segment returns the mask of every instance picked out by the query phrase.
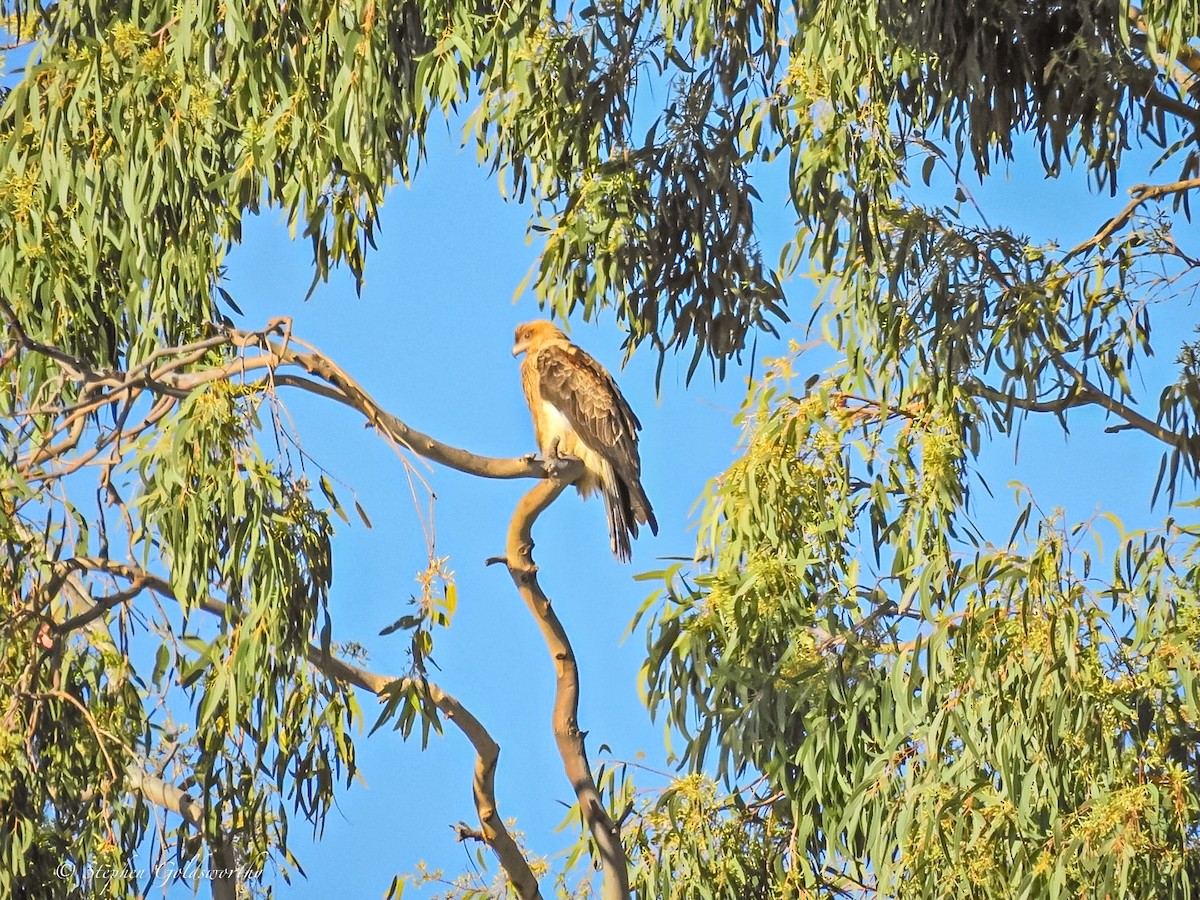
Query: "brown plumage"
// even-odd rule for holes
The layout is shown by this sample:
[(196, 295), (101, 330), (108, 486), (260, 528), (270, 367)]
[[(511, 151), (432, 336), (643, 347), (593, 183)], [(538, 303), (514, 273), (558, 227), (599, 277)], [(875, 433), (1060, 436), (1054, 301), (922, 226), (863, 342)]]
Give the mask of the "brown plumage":
[(561, 330), (549, 321), (533, 321), (517, 327), (513, 355), (527, 354), (521, 366), (523, 389), (532, 414), (537, 442), (544, 457), (571, 456), (582, 460), (586, 473), (575, 482), (582, 497), (600, 490), (605, 502), (613, 553), (619, 560), (628, 561), (631, 555), (630, 539), (638, 536), (639, 524), (646, 524), (657, 535), (657, 523), (641, 483), (637, 431), (642, 427), (609, 373), (594, 358), (569, 341)]

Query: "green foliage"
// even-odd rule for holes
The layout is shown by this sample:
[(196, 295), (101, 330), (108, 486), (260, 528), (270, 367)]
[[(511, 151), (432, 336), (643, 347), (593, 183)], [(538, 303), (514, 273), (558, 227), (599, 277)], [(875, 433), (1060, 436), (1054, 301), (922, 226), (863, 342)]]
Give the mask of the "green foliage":
[[(28, 617), (15, 617), (5, 621), (0, 677), (10, 689), (4, 708), (3, 767), (0, 771), (0, 815), (4, 816), (0, 848), (4, 889), (13, 896), (60, 896), (66, 882), (59, 874), (64, 862), (76, 861), (80, 897), (134, 896), (139, 889), (126, 861), (133, 859), (149, 821), (145, 803), (110, 803), (127, 787), (121, 743), (145, 737), (148, 727), (139, 692), (120, 675), (121, 662), (115, 648), (92, 649), (75, 642), (57, 645), (51, 658), (39, 641), (40, 623)], [(31, 646), (44, 651), (33, 658), (20, 651)], [(56, 677), (52, 683), (40, 675), (49, 667)], [(94, 879), (83, 863), (106, 874)]]
[[(1185, 296), (1200, 264), (1176, 227), (1196, 186), (1200, 7), (1176, 0), (1131, 4), (846, 0), (796, 7), (704, 0), (590, 6), (309, 0), (261, 4), (200, 0), (34, 5), (0, 4), (27, 56), (0, 101), (0, 441), (0, 595), (12, 600), (0, 634), (0, 894), (137, 895), (132, 878), (100, 878), (137, 854), (151, 823), (137, 775), (185, 785), (199, 812), (166, 834), (177, 863), (233, 855), (255, 881), (272, 865), (290, 873), (289, 819), (297, 813), (320, 828), (341, 780), (352, 778), (358, 709), (345, 680), (334, 679), (328, 610), (333, 516), (348, 519), (329, 482), (263, 436), (284, 431), (271, 377), (288, 353), (286, 328), (253, 335), (228, 328), (222, 264), (247, 215), (275, 206), (312, 247), (314, 285), (343, 264), (360, 284), (388, 186), (417, 176), (431, 119), (464, 116), (466, 137), (508, 195), (527, 201), (542, 253), (527, 283), (556, 314), (613, 315), (628, 327), (627, 349), (682, 350), (720, 374), (756, 337), (788, 323), (783, 281), (802, 272), (820, 287), (819, 330), (838, 361), (797, 389), (795, 352), (750, 386), (739, 458), (706, 494), (696, 564), (659, 573), (665, 587), (648, 605), (648, 699), (683, 741), (677, 758), (689, 771), (644, 800), (610, 767), (600, 779), (613, 819), (625, 822), (634, 885), (646, 895), (792, 897), (823, 891), (897, 896), (1188, 895), (1197, 876), (1197, 533), (1174, 519), (1092, 551), (1085, 542), (1107, 531), (1025, 505), (1008, 536), (984, 534), (972, 516), (986, 447), (1015, 439), (1031, 416), (1067, 422), (1091, 405), (1162, 452), (1154, 498), (1188, 504), (1200, 473), (1198, 347), (1180, 347), (1177, 376), (1147, 403), (1136, 392), (1159, 304)], [(1133, 188), (1131, 204), (1070, 250), (992, 224), (960, 179), (964, 169), (984, 178), (1024, 153), (1039, 153), (1046, 173), (1112, 191), (1140, 161), (1140, 143), (1177, 182)], [(383, 690), (382, 723), (425, 737), (441, 723), (425, 674), (435, 627), (447, 624), (456, 604), (448, 568), (431, 550), (415, 612), (392, 626), (410, 633), (413, 676)], [(781, 184), (796, 230), (772, 265), (759, 241), (760, 187)], [(451, 881), (452, 892), (485, 891), (489, 884)]]
[(768, 803), (766, 815), (742, 802), (738, 795), (728, 799), (718, 797), (718, 786), (704, 776), (694, 775), (678, 779), (661, 792), (652, 807), (642, 812), (630, 840), (637, 881), (632, 886), (639, 896), (737, 896), (747, 898), (777, 898), (794, 896), (787, 874), (772, 865), (781, 855), (773, 842), (787, 836), (774, 827)]
[[(741, 418), (745, 435), (737, 461), (711, 484), (699, 520), (698, 564), (657, 573), (665, 589), (646, 603), (648, 699), (683, 741), (678, 759), (693, 771), (711, 765), (728, 786), (766, 783), (772, 817), (741, 823), (742, 838), (764, 831), (768, 866), (806, 891), (863, 891), (889, 896), (1188, 896), (1198, 871), (1195, 661), (1189, 644), (1198, 546), (1194, 532), (1169, 518), (1157, 532), (1118, 535), (1116, 551), (1084, 549), (1098, 527), (1025, 506), (1009, 536), (982, 534), (971, 513), (985, 447), (1015, 437), (1030, 416), (1053, 416), (1065, 429), (1075, 408), (1096, 405), (1115, 421), (1109, 432), (1142, 431), (1163, 453), (1157, 489), (1172, 500), (1194, 495), (1197, 468), (1193, 346), (1183, 346), (1178, 380), (1147, 405), (1134, 394), (1140, 366), (1153, 353), (1151, 313), (1195, 284), (1196, 262), (1172, 228), (1195, 185), (1195, 5), (1163, 2), (1138, 11), (1119, 6), (862, 2), (810, 6), (799, 17), (785, 55), (759, 53), (756, 78), (728, 78), (729, 97), (747, 96), (739, 139), (750, 158), (787, 158), (798, 231), (781, 256), (782, 272), (807, 271), (823, 289), (819, 328), (839, 361), (799, 389), (793, 381), (796, 351), (752, 385)], [(1016, 154), (1029, 135), (1051, 177), (1086, 170), (1098, 188), (1114, 189), (1136, 139), (1162, 148), (1156, 168), (1178, 172), (1178, 183), (1134, 189), (1132, 204), (1075, 249), (1038, 244), (990, 221), (957, 178), (965, 165), (983, 177)], [(722, 841), (694, 826), (680, 830), (688, 851), (643, 855), (652, 885), (706, 883), (713, 894), (736, 897), (746, 887), (716, 889), (708, 861)], [(693, 55), (706, 53), (705, 24), (687, 33)], [(954, 199), (937, 199), (945, 170)], [(671, 896), (701, 896), (703, 889), (681, 887)], [(918, 170), (929, 191), (911, 187)]]
[[(1171, 525), (1161, 534), (1122, 535), (1112, 556), (1085, 549), (1097, 528), (1023, 515), (1010, 544), (949, 553), (963, 453), (938, 416), (893, 414), (899, 426), (863, 422), (883, 418), (818, 389), (800, 401), (778, 389), (779, 366), (747, 412), (748, 443), (738, 462), (713, 486), (701, 551), (712, 563), (692, 581), (670, 571), (666, 598), (653, 607), (648, 677), (650, 701), (686, 739), (682, 761), (696, 766), (712, 761), (728, 782), (758, 772), (781, 797), (769, 827), (775, 865), (805, 886), (863, 884), (886, 896), (1071, 895), (1109, 889), (1119, 895), (1185, 895), (1200, 863), (1194, 836), (1200, 800), (1197, 784), (1195, 658), (1196, 535)], [(863, 570), (876, 552), (891, 568), (869, 588)], [(664, 855), (660, 878), (673, 871)]]

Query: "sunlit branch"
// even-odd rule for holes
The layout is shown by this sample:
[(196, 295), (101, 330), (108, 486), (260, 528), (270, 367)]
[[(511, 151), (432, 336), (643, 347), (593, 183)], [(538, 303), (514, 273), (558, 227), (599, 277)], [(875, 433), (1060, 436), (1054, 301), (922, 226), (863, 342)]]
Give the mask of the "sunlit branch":
[(1147, 103), (1186, 120), (1196, 127), (1200, 129), (1200, 110), (1153, 87), (1145, 93), (1145, 99)]
[[(360, 412), (369, 423), (386, 437), (427, 459), (469, 474), (492, 478), (547, 478), (546, 467), (533, 456), (510, 459), (486, 457), (446, 444), (412, 428), (383, 408), (343, 370), (322, 354), (294, 338), (285, 343), (267, 340), (252, 333), (234, 332), (235, 339), (249, 342), (257, 338), (279, 364), (294, 364), (334, 389), (330, 390), (303, 379), (288, 379), (285, 384), (333, 399)], [(304, 351), (293, 350), (292, 344), (303, 347)]]
[[(382, 436), (422, 457), (483, 478), (545, 478), (543, 497), (547, 504), (578, 474), (579, 462), (568, 459), (544, 462), (531, 455), (513, 459), (485, 457), (441, 442), (414, 429), (381, 407), (354, 379), (324, 355), (290, 335), (290, 324), (282, 320), (259, 332), (226, 329), (204, 341), (160, 351), (128, 372), (97, 372), (81, 360), (29, 340), (13, 317), (9, 324), (24, 349), (48, 355), (82, 386), (82, 397), (72, 408), (57, 410), (65, 419), (24, 462), (27, 469), (67, 453), (77, 445), (91, 413), (118, 400), (125, 406), (117, 428), (99, 437), (94, 448), (48, 473), (29, 473), (42, 479), (59, 477), (97, 458), (111, 442), (127, 436), (125, 416), (142, 393), (158, 396), (148, 418), (157, 422), (183, 397), (207, 384), (222, 381), (246, 383), (247, 375), (262, 375), (248, 385), (262, 392), (288, 386), (336, 401), (359, 412)], [(478, 836), (490, 844), (521, 898), (539, 898), (539, 887), (520, 849), (505, 828), (496, 809), (494, 780), (499, 748), (480, 722), (453, 697), (428, 682), (402, 682), (360, 670), (311, 648), (309, 662), (328, 675), (379, 695), (385, 690), (414, 689), (458, 726), (477, 751), (473, 790), (480, 826)], [(554, 617), (557, 636), (546, 639), (567, 649), (560, 658), (560, 689), (556, 712), (556, 734), (585, 816), (605, 860), (605, 897), (628, 897), (627, 865), (617, 829), (606, 815), (590, 773), (575, 720), (578, 702), (577, 674), (566, 638)], [(146, 588), (169, 597), (173, 596), (167, 580), (107, 559), (79, 558), (59, 564), (71, 579), (80, 571), (101, 571), (130, 580), (129, 588), (98, 600), (79, 590), (92, 604), (59, 624), (56, 630), (63, 632), (89, 626)], [(207, 353), (222, 346), (240, 347), (241, 355), (216, 367), (194, 369)], [(224, 615), (224, 603), (206, 596), (197, 604), (208, 613)], [(527, 509), (526, 538), (531, 524), (544, 505)], [(61, 443), (45, 446), (66, 428), (67, 436)], [(299, 368), (308, 378), (280, 370)], [(549, 604), (532, 582), (550, 617)], [(139, 422), (132, 430), (140, 434), (148, 424)], [(520, 550), (509, 556), (519, 568)]]
[(433, 703), (444, 716), (455, 724), (475, 748), (476, 758), (473, 782), (473, 795), (480, 826), (479, 831), (458, 832), (460, 841), (465, 836), (477, 837), (492, 848), (519, 897), (528, 900), (541, 897), (537, 881), (520, 848), (507, 830), (498, 812), (495, 794), (495, 777), (500, 748), (482, 723), (453, 696), (447, 693), (436, 684), (423, 679), (399, 679), (371, 672), (325, 654), (318, 647), (309, 649), (309, 660), (313, 666), (331, 678), (357, 686), (381, 697), (389, 690), (416, 689), (427, 702)]
[[(128, 403), (123, 409), (115, 427), (105, 432), (90, 449), (51, 471), (31, 469), (32, 461), (20, 461), (19, 469), (28, 482), (45, 481), (62, 478), (94, 462), (109, 446), (123, 442), (127, 445), (162, 420), (176, 405), (178, 401), (174, 396), (160, 396), (147, 413), (135, 426), (125, 427), (132, 407)], [(119, 455), (110, 455), (105, 462), (110, 465), (120, 462)]]
[[(1172, 65), (1165, 54), (1158, 54), (1155, 62), (1167, 70), (1170, 76), (1186, 93), (1195, 88), (1197, 77), (1200, 77), (1200, 52), (1185, 42), (1180, 42), (1180, 46), (1175, 51), (1173, 61), (1180, 66)], [(1154, 38), (1156, 44), (1160, 45), (1164, 43), (1161, 35), (1153, 31), (1152, 27), (1144, 17), (1142, 9), (1136, 6), (1130, 5), (1127, 11), (1127, 18), (1130, 25), (1135, 31)], [(1179, 66), (1187, 71), (1182, 71)]]
[(977, 379), (973, 379), (964, 386), (973, 395), (996, 404), (1009, 406), (1027, 412), (1058, 414), (1063, 413), (1071, 409), (1088, 405), (1092, 401), (1089, 397), (1076, 389), (1059, 398), (1048, 400), (1039, 400), (1007, 394), (988, 385)]
[(1050, 352), (1058, 368), (1075, 383), (1068, 394), (1058, 399), (1049, 401), (1038, 401), (1006, 394), (975, 380), (967, 387), (972, 393), (991, 402), (1031, 412), (1061, 413), (1071, 408), (1093, 405), (1097, 405), (1124, 421), (1129, 428), (1142, 431), (1159, 441), (1192, 455), (1188, 437), (1163, 426), (1146, 417), (1093, 384), (1058, 353)]
[(575, 792), (583, 820), (596, 844), (603, 872), (602, 897), (606, 900), (628, 900), (630, 895), (627, 857), (621, 840), (619, 827), (608, 814), (593, 778), (586, 754), (584, 735), (578, 727), (579, 683), (578, 666), (566, 632), (538, 582), (531, 532), (535, 520), (570, 483), (562, 478), (552, 478), (535, 486), (521, 498), (509, 524), (505, 556), (488, 562), (504, 562), (523, 600), (533, 615), (546, 642), (556, 669), (556, 692), (553, 715), (553, 730), (567, 776)]
[(1106, 222), (1094, 236), (1069, 251), (1064, 258), (1064, 262), (1079, 254), (1104, 242), (1113, 234), (1126, 225), (1143, 204), (1168, 196), (1200, 188), (1200, 177), (1161, 185), (1139, 184), (1130, 188), (1129, 193), (1132, 198), (1118, 214)]
[[(533, 900), (541, 897), (537, 881), (522, 851), (507, 830), (499, 814), (495, 793), (495, 777), (500, 748), (485, 727), (459, 700), (428, 680), (395, 677), (372, 672), (331, 656), (313, 645), (306, 655), (311, 665), (333, 680), (352, 685), (381, 697), (394, 690), (416, 690), (427, 702), (431, 703), (467, 737), (477, 753), (473, 781), (473, 794), (480, 825), (479, 835), (494, 851), (509, 879), (523, 900)], [(128, 565), (97, 557), (80, 557), (63, 561), (60, 566), (69, 571), (100, 571), (129, 580), (134, 585), (138, 584), (174, 599), (169, 583), (161, 577)], [(225, 616), (226, 604), (214, 598), (204, 597), (199, 604), (203, 610), (219, 617)]]
[[(556, 472), (532, 455), (516, 458), (490, 458), (442, 442), (415, 429), (385, 409), (347, 373), (319, 351), (291, 336), (287, 320), (276, 321), (262, 331), (227, 329), (202, 341), (160, 351), (128, 372), (95, 372), (85, 361), (29, 339), (10, 312), (0, 308), (22, 348), (54, 358), (68, 376), (83, 386), (84, 398), (75, 406), (46, 410), (66, 417), (39, 448), (20, 460), (25, 469), (69, 452), (77, 445), (89, 415), (118, 399), (131, 402), (144, 392), (176, 400), (209, 383), (240, 380), (263, 371), (266, 378), (251, 383), (263, 391), (286, 385), (336, 401), (357, 411), (384, 437), (435, 463), (486, 478), (547, 478)], [(258, 349), (260, 354), (242, 355), (216, 367), (187, 371), (213, 349), (231, 345), (245, 350)], [(45, 446), (49, 439), (66, 430), (69, 436), (58, 445)], [(303, 378), (280, 370), (290, 366), (301, 369), (314, 379)]]

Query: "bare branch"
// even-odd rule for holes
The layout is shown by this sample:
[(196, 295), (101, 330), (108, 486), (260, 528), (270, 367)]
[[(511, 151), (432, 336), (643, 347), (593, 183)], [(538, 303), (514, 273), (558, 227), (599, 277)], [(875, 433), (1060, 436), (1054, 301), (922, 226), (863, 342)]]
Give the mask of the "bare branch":
[(1186, 120), (1196, 128), (1200, 128), (1200, 109), (1192, 106), (1155, 88), (1150, 88), (1144, 97), (1147, 103)]
[(557, 497), (570, 482), (553, 477), (538, 484), (521, 498), (511, 520), (507, 536), (505, 562), (515, 585), (541, 630), (555, 665), (557, 679), (553, 718), (553, 730), (568, 778), (575, 792), (584, 822), (596, 843), (603, 872), (602, 897), (606, 900), (627, 900), (630, 896), (627, 861), (618, 826), (607, 813), (592, 775), (586, 754), (584, 735), (578, 727), (579, 681), (578, 667), (567, 634), (537, 580), (537, 568), (532, 556), (533, 545), (531, 530), (536, 519)]
[[(1140, 430), (1163, 443), (1180, 449), (1189, 456), (1195, 455), (1188, 437), (1155, 422), (1115, 398), (1095, 385), (1058, 353), (1051, 351), (1050, 355), (1061, 372), (1075, 382), (1068, 393), (1056, 400), (1040, 401), (1008, 395), (976, 380), (967, 387), (974, 394), (991, 402), (1010, 405), (1015, 408), (1032, 412), (1061, 413), (1071, 408), (1089, 405), (1097, 405), (1126, 422), (1121, 430), (1130, 429)], [(1108, 428), (1110, 434), (1116, 429)]]
[(974, 395), (997, 404), (1008, 405), (1027, 412), (1050, 413), (1062, 413), (1072, 408), (1086, 406), (1091, 402), (1089, 398), (1078, 391), (1074, 390), (1058, 398), (1050, 400), (1037, 400), (1007, 394), (988, 385), (977, 379), (973, 379), (964, 386)]
[[(1172, 59), (1168, 59), (1165, 54), (1157, 54), (1155, 60), (1157, 64), (1163, 67), (1184, 92), (1190, 92), (1195, 88), (1200, 72), (1200, 52), (1185, 42), (1181, 42)], [(1135, 31), (1154, 39), (1155, 44), (1161, 45), (1164, 41), (1159, 33), (1155, 32), (1144, 16), (1141, 8), (1130, 5), (1127, 11), (1128, 22)]]
[(495, 775), (500, 748), (480, 721), (458, 700), (428, 680), (399, 679), (374, 673), (325, 654), (317, 646), (309, 649), (308, 659), (313, 666), (335, 680), (355, 685), (379, 696), (398, 682), (402, 690), (414, 687), (466, 736), (476, 750), (476, 758), (473, 785), (473, 794), (481, 830), (472, 833), (488, 844), (496, 854), (510, 881), (520, 897), (529, 900), (541, 897), (537, 881), (520, 848), (505, 827), (498, 811), (495, 795)]
[[(267, 377), (256, 384), (264, 390), (286, 385), (330, 399), (356, 410), (386, 439), (434, 462), (477, 476), (504, 479), (549, 477), (545, 466), (531, 454), (517, 458), (489, 458), (442, 442), (411, 427), (385, 409), (347, 373), (321, 352), (290, 335), (290, 322), (278, 320), (259, 332), (228, 328), (205, 340), (162, 350), (128, 372), (95, 372), (85, 361), (29, 339), (9, 309), (0, 309), (21, 346), (56, 360), (70, 378), (84, 386), (83, 402), (56, 411), (67, 418), (54, 433), (69, 430), (69, 437), (58, 445), (41, 447), (23, 461), (27, 466), (57, 457), (75, 448), (88, 414), (118, 399), (132, 398), (144, 392), (178, 399), (209, 383), (239, 379), (266, 369)], [(244, 349), (259, 348), (260, 355), (242, 355), (214, 368), (186, 371), (214, 348), (231, 345)], [(311, 380), (278, 370), (293, 365), (317, 379)]]
[[(318, 351), (293, 338), (288, 342), (306, 348), (304, 352), (294, 350), (288, 345), (268, 340), (263, 343), (280, 364), (294, 364), (333, 388), (335, 392), (306, 380), (290, 378), (282, 383), (334, 399), (361, 413), (374, 428), (386, 437), (429, 460), (467, 473), (490, 478), (545, 478), (545, 468), (532, 455), (511, 459), (485, 457), (441, 442), (411, 427), (384, 409), (343, 370)], [(247, 340), (255, 338), (252, 333), (235, 332), (236, 337)]]
[(135, 597), (150, 586), (144, 577), (138, 576), (132, 582), (128, 588), (111, 595), (99, 598), (93, 598), (91, 608), (76, 614), (62, 622), (55, 625), (54, 631), (59, 634), (65, 634), (77, 629), (84, 627), (100, 618), (109, 611)]
[[(402, 690), (414, 688), (460, 729), (477, 751), (472, 791), (480, 823), (480, 834), (496, 854), (509, 879), (523, 900), (535, 900), (541, 896), (537, 881), (520, 848), (508, 832), (499, 814), (495, 794), (495, 776), (500, 748), (482, 723), (456, 698), (433, 683), (423, 679), (399, 678), (375, 673), (331, 656), (318, 647), (311, 645), (306, 656), (313, 667), (335, 681), (353, 685), (378, 696), (398, 686)], [(163, 578), (122, 563), (94, 557), (78, 557), (60, 564), (69, 570), (101, 571), (126, 579), (174, 599), (169, 583)], [(201, 608), (215, 616), (224, 616), (226, 604), (208, 596), (200, 601)]]
[(1182, 193), (1200, 187), (1200, 178), (1196, 178), (1158, 185), (1140, 184), (1134, 186), (1128, 191), (1132, 198), (1119, 214), (1106, 222), (1094, 236), (1069, 251), (1063, 259), (1064, 263), (1075, 256), (1102, 243), (1127, 224), (1139, 208), (1145, 203), (1173, 194)]

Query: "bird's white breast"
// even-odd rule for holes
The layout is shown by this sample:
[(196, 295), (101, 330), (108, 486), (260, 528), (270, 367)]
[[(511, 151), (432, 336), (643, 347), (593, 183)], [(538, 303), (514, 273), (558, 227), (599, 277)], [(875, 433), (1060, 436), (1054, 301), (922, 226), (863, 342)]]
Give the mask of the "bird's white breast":
[(543, 400), (541, 404), (544, 443), (541, 449), (546, 454), (557, 441), (557, 451), (560, 456), (570, 456), (580, 459), (589, 474), (575, 484), (582, 495), (586, 496), (612, 480), (611, 466), (603, 456), (583, 441), (564, 414), (550, 402)]
[(557, 439), (560, 445), (560, 451), (567, 452), (564, 443), (569, 440), (573, 443), (575, 442), (575, 432), (565, 415), (555, 406), (544, 399), (541, 403), (542, 415), (545, 432), (546, 445), (543, 450), (547, 449), (550, 443)]

